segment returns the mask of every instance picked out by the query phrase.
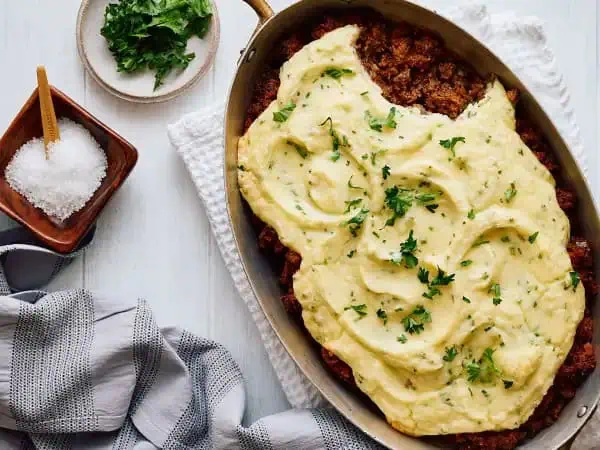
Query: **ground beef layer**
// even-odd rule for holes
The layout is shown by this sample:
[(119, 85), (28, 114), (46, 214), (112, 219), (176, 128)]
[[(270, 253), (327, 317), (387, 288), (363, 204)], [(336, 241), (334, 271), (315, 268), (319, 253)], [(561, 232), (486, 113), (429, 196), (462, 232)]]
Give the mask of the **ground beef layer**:
[[(357, 50), (365, 67), (374, 81), (382, 88), (383, 94), (389, 101), (403, 106), (420, 105), (428, 111), (447, 115), (455, 119), (468, 104), (482, 97), (487, 83), (476, 71), (447, 49), (439, 36), (408, 24), (391, 22), (371, 11), (357, 10), (347, 13), (322, 14), (318, 20), (300, 27), (281, 41), (255, 85), (245, 124), (245, 129), (276, 99), (279, 86), (279, 69), (283, 63), (308, 43), (339, 27), (354, 23), (361, 26), (361, 34), (357, 43)], [(557, 374), (553, 385), (528, 421), (517, 430), (453, 435), (443, 438), (455, 448), (467, 450), (512, 450), (523, 440), (534, 435), (555, 422), (564, 406), (575, 396), (576, 390), (596, 367), (596, 359), (592, 345), (593, 325), (590, 309), (591, 303), (600, 289), (594, 278), (592, 249), (590, 242), (581, 236), (575, 209), (577, 200), (575, 194), (561, 179), (558, 165), (547, 142), (539, 130), (524, 117), (518, 105), (518, 91), (510, 90), (507, 95), (517, 107), (517, 130), (523, 140), (554, 176), (557, 181), (556, 195), (559, 204), (571, 220), (572, 236), (567, 248), (574, 267), (579, 273), (586, 290), (587, 306), (584, 317), (577, 330), (575, 342), (565, 362)], [(279, 277), (283, 292), (281, 300), (287, 312), (302, 325), (302, 309), (293, 292), (293, 275), (301, 265), (301, 255), (283, 246), (274, 230), (254, 216), (253, 221), (258, 234), (258, 247), (270, 260)], [(321, 354), (325, 364), (334, 375), (347, 385), (356, 388), (351, 368), (332, 353), (321, 347)]]

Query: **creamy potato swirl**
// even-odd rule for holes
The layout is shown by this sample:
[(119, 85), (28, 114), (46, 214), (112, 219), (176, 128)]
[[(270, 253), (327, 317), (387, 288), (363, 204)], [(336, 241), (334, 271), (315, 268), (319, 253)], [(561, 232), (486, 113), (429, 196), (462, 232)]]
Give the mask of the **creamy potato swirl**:
[(557, 204), (553, 178), (515, 132), (515, 113), (499, 80), (490, 84), (483, 100), (469, 107), (457, 120), (388, 103), (365, 71), (353, 46), (360, 29), (347, 25), (304, 47), (281, 68), (279, 98), (256, 120), (239, 143), (239, 185), (242, 193), (257, 216), (274, 227), (283, 243), (303, 255), (302, 267), (294, 278), (294, 291), (303, 308), (304, 323), (314, 339), (351, 366), (358, 385), (379, 407), (393, 427), (410, 435), (430, 435), (516, 428), (526, 421), (543, 397), (570, 348), (584, 309), (584, 290), (576, 276), (565, 248), (570, 233), (568, 219)]

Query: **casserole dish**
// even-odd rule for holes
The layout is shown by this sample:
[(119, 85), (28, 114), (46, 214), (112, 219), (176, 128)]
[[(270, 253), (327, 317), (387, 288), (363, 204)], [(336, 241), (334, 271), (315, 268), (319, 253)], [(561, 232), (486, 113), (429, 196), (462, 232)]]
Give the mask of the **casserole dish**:
[[(591, 239), (593, 250), (599, 250), (598, 233), (600, 225), (594, 203), (580, 169), (551, 121), (521, 81), (487, 48), (462, 29), (432, 12), (404, 0), (378, 1), (304, 0), (273, 16), (270, 8), (265, 2), (247, 0), (260, 17), (259, 27), (241, 58), (228, 100), (225, 135), (225, 177), (228, 208), (234, 234), (244, 265), (252, 286), (267, 317), (286, 348), (301, 369), (331, 403), (352, 422), (377, 441), (390, 448), (407, 449), (424, 449), (445, 448), (434, 441), (407, 437), (389, 427), (382, 416), (361, 398), (350, 392), (328, 373), (322, 364), (319, 352), (310, 346), (305, 334), (287, 315), (279, 300), (280, 292), (276, 278), (266, 260), (258, 254), (255, 234), (250, 223), (249, 214), (244, 209), (237, 183), (237, 143), (244, 130), (244, 121), (250, 98), (248, 86), (253, 86), (274, 45), (292, 26), (314, 15), (317, 7), (331, 9), (366, 6), (377, 11), (390, 20), (403, 21), (418, 27), (436, 31), (443, 39), (448, 47), (473, 65), (484, 77), (494, 74), (507, 86), (518, 89), (521, 94), (521, 104), (527, 115), (539, 128), (552, 145), (554, 153), (562, 169), (562, 177), (574, 190), (579, 199), (578, 210), (582, 234)], [(576, 397), (567, 405), (557, 422), (520, 447), (526, 449), (543, 448), (558, 449), (572, 440), (591, 415), (598, 400), (600, 384), (596, 370), (579, 390)], [(597, 319), (598, 307), (592, 313)], [(598, 331), (593, 342), (598, 343)]]

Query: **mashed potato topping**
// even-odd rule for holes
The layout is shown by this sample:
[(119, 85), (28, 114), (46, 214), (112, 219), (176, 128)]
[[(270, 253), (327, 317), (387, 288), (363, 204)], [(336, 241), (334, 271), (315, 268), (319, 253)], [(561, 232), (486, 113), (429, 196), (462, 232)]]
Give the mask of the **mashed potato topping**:
[(584, 310), (584, 290), (565, 250), (569, 235), (569, 221), (556, 202), (553, 178), (515, 132), (515, 112), (499, 80), (491, 83), (483, 99), (470, 107), (456, 120), (388, 103), (363, 68), (353, 46), (360, 30), (354, 25), (335, 30), (306, 46), (281, 67), (279, 96), (239, 141), (239, 180), (241, 191), (256, 215), (275, 229), (283, 243), (302, 255), (303, 263), (294, 280), (294, 291), (303, 308), (303, 319), (313, 338), (352, 367), (358, 386), (377, 404), (393, 427), (410, 435), (430, 435), (507, 429), (519, 427), (539, 404), (572, 345), (575, 332)]

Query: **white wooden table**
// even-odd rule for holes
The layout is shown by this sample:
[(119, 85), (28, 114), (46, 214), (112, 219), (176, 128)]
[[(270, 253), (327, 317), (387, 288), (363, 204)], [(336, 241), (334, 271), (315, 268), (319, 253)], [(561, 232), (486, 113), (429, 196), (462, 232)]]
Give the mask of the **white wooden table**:
[[(145, 297), (152, 305), (161, 325), (175, 324), (222, 343), (232, 352), (246, 377), (248, 396), (246, 422), (289, 408), (272, 370), (254, 324), (233, 286), (209, 229), (209, 224), (185, 169), (168, 142), (165, 127), (184, 114), (213, 103), (224, 101), (239, 54), (257, 21), (250, 9), (239, 0), (217, 0), (220, 11), (222, 31), (220, 46), (214, 69), (188, 94), (169, 103), (158, 105), (132, 105), (106, 94), (84, 71), (77, 54), (75, 42), (75, 22), (80, 0), (27, 0), (23, 1), (0, 1), (0, 58), (2, 65), (0, 76), (0, 130), (4, 130), (34, 88), (36, 65), (45, 64), (52, 82), (133, 143), (140, 152), (139, 162), (130, 179), (101, 216), (95, 244), (51, 285), (51, 289), (82, 287), (103, 292), (120, 291), (134, 297)], [(596, 197), (600, 194), (600, 159), (597, 154), (600, 91), (598, 87), (598, 17), (600, 6), (596, 0), (484, 0), (492, 11), (512, 10), (523, 15), (537, 15), (545, 21), (550, 43), (566, 76), (587, 148), (591, 179)], [(448, 3), (444, 0), (423, 0), (424, 4), (439, 8)], [(272, 0), (273, 8), (278, 11), (293, 0)], [(9, 219), (2, 218), (3, 226)]]

